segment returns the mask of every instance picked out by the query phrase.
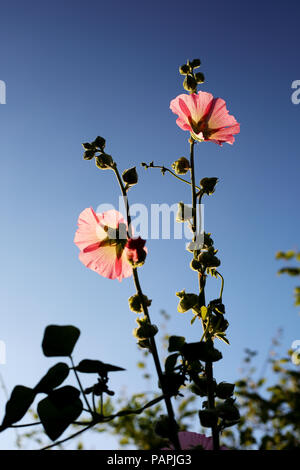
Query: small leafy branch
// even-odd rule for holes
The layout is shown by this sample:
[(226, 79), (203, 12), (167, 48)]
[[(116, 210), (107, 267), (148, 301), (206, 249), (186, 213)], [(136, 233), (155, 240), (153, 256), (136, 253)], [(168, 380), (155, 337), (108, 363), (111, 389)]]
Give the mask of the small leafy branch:
[[(45, 433), (54, 443), (43, 448), (45, 450), (59, 445), (102, 423), (107, 423), (116, 418), (128, 415), (141, 413), (148, 408), (160, 402), (164, 397), (160, 396), (150, 401), (140, 408), (134, 409), (124, 409), (112, 414), (105, 414), (103, 410), (104, 395), (113, 396), (114, 392), (108, 388), (108, 373), (122, 371), (126, 369), (97, 360), (85, 359), (75, 366), (72, 355), (73, 350), (80, 334), (80, 329), (70, 325), (65, 326), (49, 325), (45, 331), (42, 346), (43, 354), (48, 357), (69, 357), (70, 365), (62, 361), (51, 367), (34, 388), (18, 385), (14, 388), (6, 405), (6, 412), (0, 428), (0, 432), (8, 428), (22, 428), (31, 426), (42, 425)], [(16, 424), (24, 417), (36, 398), (40, 394), (47, 395), (37, 404), (37, 414), (40, 421), (26, 424)], [(97, 381), (92, 385), (84, 390), (79, 375), (80, 373), (97, 375)], [(57, 440), (71, 424), (81, 427), (81, 429), (60, 441)], [(68, 385), (60, 387), (69, 375), (72, 370), (78, 384), (78, 388)], [(83, 412), (90, 417), (81, 421), (77, 421)], [(95, 401), (96, 396), (100, 403), (100, 411)]]

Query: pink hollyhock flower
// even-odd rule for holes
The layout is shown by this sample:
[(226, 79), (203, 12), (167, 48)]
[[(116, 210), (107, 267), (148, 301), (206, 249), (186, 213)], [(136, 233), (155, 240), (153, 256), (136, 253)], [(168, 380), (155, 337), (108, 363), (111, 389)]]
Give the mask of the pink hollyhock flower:
[[(212, 437), (207, 437), (204, 435), (193, 432), (183, 431), (178, 433), (179, 442), (182, 450), (188, 450), (192, 449), (199, 450), (213, 450), (213, 442)], [(173, 445), (169, 445), (171, 446), (167, 448), (163, 448), (162, 450), (172, 450), (174, 449)], [(222, 446), (219, 450), (227, 450), (226, 446)]]
[(211, 141), (220, 145), (224, 142), (231, 144), (235, 141), (233, 134), (240, 133), (240, 125), (233, 116), (231, 116), (226, 108), (226, 104), (224, 100), (220, 98), (214, 98), (212, 94), (200, 91), (196, 94), (181, 94), (171, 101), (170, 108), (173, 112), (178, 115), (177, 124), (181, 129), (190, 131), (193, 138), (200, 141)]
[[(121, 280), (132, 275), (132, 265), (129, 260), (133, 257), (138, 255), (134, 252), (138, 249), (134, 245), (134, 239), (127, 239), (127, 227), (122, 214), (115, 210), (110, 210), (100, 214), (96, 214), (92, 208), (86, 208), (80, 215), (78, 219), (78, 228), (75, 235), (74, 241), (80, 250), (79, 257), (80, 261), (87, 267), (107, 278)], [(136, 243), (140, 251), (146, 249), (141, 247), (143, 240)], [(131, 243), (130, 248), (126, 247), (128, 243)]]

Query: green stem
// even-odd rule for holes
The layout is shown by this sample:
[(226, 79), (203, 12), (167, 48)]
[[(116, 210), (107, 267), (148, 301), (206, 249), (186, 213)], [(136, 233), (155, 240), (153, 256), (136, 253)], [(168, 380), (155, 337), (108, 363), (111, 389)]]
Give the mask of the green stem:
[[(150, 339), (151, 352), (154, 360), (154, 362), (157, 373), (162, 389), (163, 393), (165, 396), (164, 398), (170, 422), (175, 424), (175, 417), (171, 399), (167, 392), (165, 387), (163, 374), (160, 362), (156, 344), (154, 337)], [(143, 311), (149, 322), (151, 325), (151, 321), (149, 311), (144, 299), (144, 295), (140, 284), (138, 275), (137, 268), (133, 268), (133, 276), (137, 294), (138, 294), (141, 300)], [(118, 170), (116, 164), (115, 164), (113, 169), (116, 175), (123, 197), (126, 208), (126, 213), (127, 217), (128, 229), (131, 225), (130, 208), (128, 201), (127, 194), (123, 183)], [(172, 429), (172, 434), (171, 439), (174, 446), (177, 451), (181, 449), (177, 433), (174, 426)], [(128, 236), (130, 236), (131, 228), (128, 231)]]
[(74, 364), (72, 356), (71, 355), (69, 356), (71, 361), (74, 373), (80, 389), (86, 403), (88, 410), (91, 414), (93, 417), (93, 412), (85, 394), (80, 380), (76, 370), (75, 368), (75, 364)]
[[(197, 198), (199, 195), (199, 203), (201, 203), (202, 194), (196, 194), (195, 178), (194, 157), (194, 144), (195, 142), (191, 137), (190, 142), (190, 160), (191, 174), (192, 196), (193, 218), (193, 231), (194, 235), (193, 239), (194, 243), (197, 239), (197, 223), (196, 206)], [(205, 365), (205, 369), (207, 381), (207, 390), (208, 404), (210, 409), (214, 410), (215, 408), (214, 382), (213, 377), (213, 369), (211, 361), (207, 361)], [(205, 286), (206, 280), (205, 269), (203, 268), (201, 274), (200, 271), (198, 275), (199, 287), (200, 292), (199, 295), (200, 299), (199, 300), (201, 306), (205, 306)], [(215, 450), (219, 450), (219, 432), (217, 426), (212, 426), (213, 448)], [(207, 331), (206, 327), (202, 336), (201, 341), (205, 336)], [(197, 255), (197, 250), (194, 250), (194, 259)]]
[(219, 298), (222, 300), (223, 291), (224, 287), (224, 278), (217, 270), (216, 273), (221, 279), (221, 287), (220, 294)]
[[(163, 166), (157, 165), (147, 165), (146, 169), (151, 168), (156, 168), (160, 169), (164, 172), (168, 172), (173, 176), (182, 182), (187, 183), (185, 184), (191, 185), (191, 183), (183, 178), (182, 178), (175, 173), (173, 172), (169, 169)], [(198, 186), (195, 186), (200, 192), (201, 190)]]

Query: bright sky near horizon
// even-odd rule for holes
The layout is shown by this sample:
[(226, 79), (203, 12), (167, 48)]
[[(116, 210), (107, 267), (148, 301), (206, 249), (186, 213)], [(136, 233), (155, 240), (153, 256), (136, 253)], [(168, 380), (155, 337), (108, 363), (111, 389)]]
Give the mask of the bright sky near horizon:
[[(119, 282), (106, 279), (85, 268), (78, 260), (78, 250), (73, 241), (78, 215), (83, 209), (105, 203), (118, 204), (118, 187), (111, 173), (98, 171), (93, 162), (83, 161), (81, 143), (101, 135), (107, 139), (107, 151), (113, 155), (121, 170), (136, 164), (140, 182), (129, 194), (131, 203), (152, 204), (190, 202), (190, 189), (168, 175), (162, 176), (158, 170), (146, 171), (139, 166), (141, 161), (167, 165), (188, 152), (188, 134), (175, 125), (176, 117), (169, 109), (169, 102), (183, 91), (178, 67), (188, 59), (200, 57), (206, 80), (201, 89), (225, 99), (229, 110), (242, 126), (233, 146), (204, 143), (196, 147), (197, 180), (205, 176), (217, 176), (220, 180), (215, 194), (205, 200), (205, 229), (212, 234), (222, 262), (221, 270), (225, 277), (224, 301), (228, 312), (230, 346), (219, 345), (224, 359), (215, 366), (217, 379), (237, 380), (245, 347), (259, 351), (259, 361), (264, 360), (272, 338), (280, 326), (284, 328), (282, 351), (286, 351), (300, 335), (300, 318), (293, 304), (293, 279), (276, 276), (281, 264), (274, 259), (277, 250), (300, 249), (299, 197), (299, 139), (300, 105), (292, 102), (292, 82), (300, 79), (299, 56), (299, 2), (216, 0), (210, 4), (201, 0), (189, 4), (170, 0), (149, 2), (59, 1), (12, 0), (1, 5), (0, 36), (1, 65), (0, 78), (6, 85), (6, 104), (0, 104), (1, 198), (1, 309), (0, 340), (5, 342), (7, 359), (0, 372), (9, 391), (17, 384), (33, 386), (55, 361), (43, 357), (40, 346), (44, 328), (49, 324), (75, 324), (82, 331), (74, 359), (95, 358), (127, 368), (111, 378), (116, 391), (125, 387), (129, 392), (144, 391), (135, 364), (141, 358), (132, 335), (136, 317), (128, 310), (127, 298), (134, 293), (132, 278)], [(141, 283), (146, 294), (153, 299), (151, 310), (153, 323), (160, 321), (159, 310), (164, 308), (171, 316), (168, 332), (196, 340), (199, 336), (199, 326), (190, 326), (191, 314), (178, 314), (175, 292), (184, 288), (190, 293), (197, 287), (196, 276), (189, 268), (190, 255), (185, 250), (185, 240), (149, 240), (147, 262), (140, 272)], [(115, 441), (102, 434), (91, 440), (93, 448), (112, 448)], [(14, 448), (14, 433), (0, 434), (0, 449)], [(214, 297), (220, 286), (211, 280), (207, 291)], [(3, 419), (5, 396), (0, 388), (0, 415)]]

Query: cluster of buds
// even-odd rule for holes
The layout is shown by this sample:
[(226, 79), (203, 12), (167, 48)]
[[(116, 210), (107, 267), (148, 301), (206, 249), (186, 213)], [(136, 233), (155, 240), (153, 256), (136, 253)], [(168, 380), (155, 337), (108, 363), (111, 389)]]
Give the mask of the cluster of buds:
[(221, 263), (219, 258), (215, 256), (218, 251), (212, 246), (211, 246), (206, 249), (201, 249), (200, 253), (197, 257), (192, 259), (190, 266), (192, 270), (201, 272), (204, 270), (211, 268), (217, 268)]
[(143, 295), (143, 300), (142, 300), (140, 295), (139, 294), (135, 294), (128, 299), (129, 303), (129, 306), (132, 311), (136, 313), (142, 313), (143, 311), (143, 305), (145, 305), (147, 307), (151, 306), (152, 300), (148, 299), (149, 298), (145, 295)]
[(156, 335), (158, 331), (158, 327), (155, 325), (150, 323), (149, 319), (145, 316), (141, 318), (137, 318), (136, 321), (138, 325), (138, 327), (133, 330), (133, 335), (140, 341), (137, 343), (143, 347), (146, 343), (148, 344), (150, 338), (152, 338)]
[(201, 72), (194, 73), (194, 69), (200, 67), (201, 63), (200, 59), (195, 59), (191, 61), (188, 60), (186, 64), (182, 65), (179, 69), (180, 74), (185, 75), (185, 78), (183, 84), (184, 89), (188, 91), (188, 92), (192, 94), (197, 92), (197, 85), (200, 84), (204, 83), (205, 77), (204, 79), (204, 74)]
[(89, 143), (87, 142), (82, 144), (85, 151), (83, 159), (87, 160), (91, 160), (95, 157), (95, 162), (97, 167), (102, 170), (109, 169), (113, 169), (115, 164), (111, 155), (104, 152), (106, 142), (103, 137), (98, 136), (93, 142)]

